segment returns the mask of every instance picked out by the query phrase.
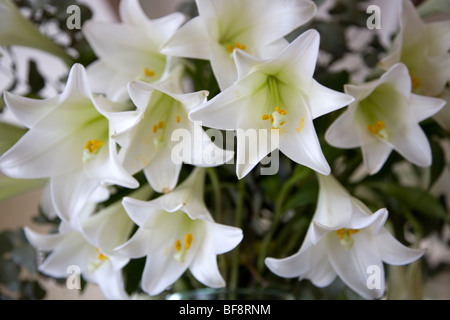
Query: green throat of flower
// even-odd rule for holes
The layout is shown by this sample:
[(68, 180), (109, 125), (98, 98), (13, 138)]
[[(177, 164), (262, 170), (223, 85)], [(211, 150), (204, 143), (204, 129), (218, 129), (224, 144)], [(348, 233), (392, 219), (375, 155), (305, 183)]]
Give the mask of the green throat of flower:
[(351, 249), (354, 243), (354, 239), (351, 236), (354, 234), (358, 233), (360, 231), (357, 229), (351, 229), (343, 228), (335, 231), (340, 240), (340, 244), (347, 250)]

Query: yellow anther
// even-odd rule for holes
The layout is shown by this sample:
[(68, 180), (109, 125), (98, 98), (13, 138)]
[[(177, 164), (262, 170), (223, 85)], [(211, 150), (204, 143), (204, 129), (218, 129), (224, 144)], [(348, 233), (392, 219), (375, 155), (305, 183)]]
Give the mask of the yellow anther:
[(158, 128), (160, 129), (164, 128), (164, 122), (162, 121), (161, 120), (158, 124)]
[(144, 75), (147, 77), (153, 77), (155, 76), (155, 72), (152, 70), (146, 67), (143, 70)]
[(370, 123), (367, 128), (369, 132), (373, 134), (373, 135), (377, 135), (379, 132), (385, 128), (385, 123), (383, 121), (379, 120), (374, 125), (370, 125)]
[(418, 89), (420, 86), (420, 79), (418, 77), (412, 76), (414, 75), (410, 72), (409, 72), (411, 79), (411, 84), (413, 89)]
[(268, 120), (269, 119), (269, 115), (265, 114), (263, 115), (262, 116), (262, 120)]
[(104, 143), (102, 141), (93, 139), (87, 142), (84, 148), (85, 149), (89, 151), (90, 153), (94, 153), (95, 152), (102, 147)]
[(181, 241), (180, 240), (176, 240), (175, 244), (174, 247), (175, 245), (175, 249), (177, 252), (181, 251), (182, 247)]
[(108, 258), (103, 254), (102, 254), (98, 248), (95, 248), (95, 249), (97, 253), (97, 259), (101, 261), (107, 260)]
[(185, 235), (185, 244), (186, 250), (189, 250), (193, 240), (193, 235), (190, 233), (189, 233)]
[(350, 229), (344, 228), (342, 229), (336, 230), (336, 233), (340, 240), (341, 245), (343, 245), (347, 251), (348, 250), (352, 248), (354, 241), (351, 237), (351, 235), (352, 235), (359, 232), (359, 230), (357, 229)]
[(286, 122), (287, 121), (282, 121), (280, 124), (280, 126), (284, 125)]
[(157, 133), (158, 129), (158, 127), (159, 126), (155, 125), (153, 127), (153, 133)]
[(245, 51), (246, 49), (246, 45), (242, 44), (241, 44), (238, 42), (237, 41), (234, 45), (230, 44), (227, 45), (227, 49), (229, 53), (231, 53), (236, 49), (240, 49)]
[(181, 122), (181, 117), (178, 115), (176, 118), (176, 122), (179, 123)]
[(270, 114), (270, 121), (273, 125), (274, 119), (273, 114)]
[(304, 119), (302, 118), (298, 125), (297, 129), (297, 133), (299, 133), (303, 130), (304, 126)]

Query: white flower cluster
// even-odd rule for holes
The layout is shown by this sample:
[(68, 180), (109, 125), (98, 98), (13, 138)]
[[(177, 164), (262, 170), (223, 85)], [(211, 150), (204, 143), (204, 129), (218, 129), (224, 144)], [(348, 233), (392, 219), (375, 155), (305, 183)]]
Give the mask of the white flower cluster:
[[(308, 278), (317, 286), (327, 286), (338, 276), (351, 288), (366, 299), (381, 298), (385, 291), (383, 275), (382, 285), (374, 289), (367, 286), (367, 267), (376, 266), (383, 270), (383, 262), (391, 264), (407, 264), (421, 257), (424, 251), (404, 247), (383, 228), (388, 210), (381, 209), (374, 213), (347, 192), (332, 175), (314, 127), (314, 119), (347, 106), (347, 110), (331, 125), (325, 136), (328, 143), (339, 148), (362, 148), (364, 164), (370, 174), (378, 173), (393, 149), (416, 166), (429, 166), (432, 160), (429, 142), (419, 123), (437, 113), (446, 103), (438, 97), (444, 95), (449, 78), (450, 60), (449, 21), (424, 24), (409, 0), (402, 1), (401, 27), (389, 54), (382, 62), (386, 72), (373, 82), (345, 86), (345, 93), (334, 91), (318, 83), (313, 77), (319, 51), (320, 33), (309, 29), (289, 43), (284, 36), (313, 19), (317, 11), (314, 2), (307, 0), (196, 0), (199, 15), (186, 22), (182, 13), (174, 13), (159, 19), (149, 20), (137, 0), (126, 0), (120, 4), (121, 23), (87, 22), (82, 30), (99, 59), (86, 68), (79, 64), (72, 66), (64, 92), (53, 98), (38, 101), (6, 92), (4, 98), (7, 106), (29, 130), (18, 142), (0, 157), (0, 171), (16, 179), (47, 178), (48, 184), (43, 203), (62, 220), (58, 234), (41, 235), (27, 228), (26, 234), (31, 243), (39, 249), (51, 252), (39, 270), (53, 277), (65, 277), (67, 265), (80, 265), (84, 278), (99, 285), (107, 299), (127, 299), (121, 272), (131, 259), (146, 257), (141, 286), (148, 295), (158, 295), (172, 284), (189, 268), (193, 276), (207, 287), (225, 287), (215, 257), (236, 248), (244, 236), (241, 229), (216, 223), (203, 202), (205, 167), (222, 165), (234, 158), (234, 152), (215, 145), (201, 126), (222, 130), (264, 130), (272, 145), (250, 153), (250, 161), (244, 161), (249, 147), (244, 137), (238, 136), (236, 174), (238, 179), (245, 177), (263, 158), (276, 149), (293, 161), (316, 171), (320, 189), (316, 211), (303, 244), (297, 254), (283, 259), (266, 258), (266, 266), (278, 276)], [(208, 101), (208, 91), (188, 92), (183, 84), (188, 58), (209, 60), (221, 92)], [(109, 198), (112, 185), (136, 190), (128, 197), (99, 211), (96, 205)], [(174, 153), (177, 144), (172, 136), (179, 129), (195, 137), (190, 150)], [(179, 185), (178, 180), (183, 163), (195, 166), (191, 175)], [(133, 175), (143, 171), (148, 183), (139, 183)], [(163, 194), (148, 202), (152, 192)]]

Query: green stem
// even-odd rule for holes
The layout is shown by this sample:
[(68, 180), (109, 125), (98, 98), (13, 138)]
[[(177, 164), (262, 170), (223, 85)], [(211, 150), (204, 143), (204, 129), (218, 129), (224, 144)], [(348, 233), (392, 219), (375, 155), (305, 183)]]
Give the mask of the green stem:
[[(241, 229), (242, 224), (243, 210), (244, 206), (245, 190), (245, 178), (238, 181), (238, 195), (235, 214), (235, 221), (234, 226)], [(238, 286), (239, 274), (239, 257), (240, 253), (239, 250), (239, 246), (233, 250), (232, 255), (232, 260), (230, 280), (230, 288), (232, 293), (236, 290)]]
[(309, 170), (305, 170), (305, 167), (298, 166), (293, 174), (282, 187), (279, 193), (275, 203), (274, 218), (270, 229), (265, 236), (263, 240), (259, 256), (258, 255), (257, 268), (260, 273), (261, 273), (264, 267), (264, 261), (267, 255), (268, 249), (276, 230), (277, 230), (282, 215), (284, 211), (283, 206), (287, 195), (291, 188), (298, 182), (304, 178), (309, 174)]
[(207, 172), (211, 182), (214, 194), (215, 208), (215, 221), (223, 223), (222, 216), (222, 192), (220, 180), (215, 168), (211, 167), (212, 168), (207, 168)]

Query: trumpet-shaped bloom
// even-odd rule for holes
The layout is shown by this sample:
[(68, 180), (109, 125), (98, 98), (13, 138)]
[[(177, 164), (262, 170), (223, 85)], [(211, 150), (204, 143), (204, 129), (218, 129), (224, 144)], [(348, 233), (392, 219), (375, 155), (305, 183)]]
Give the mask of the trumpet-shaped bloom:
[(383, 165), (393, 149), (413, 164), (424, 167), (431, 165), (432, 157), (429, 141), (418, 123), (438, 112), (444, 106), (445, 101), (435, 98), (421, 96), (411, 93), (411, 79), (407, 68), (402, 64), (396, 64), (378, 79), (361, 85), (347, 85), (344, 90), (356, 99), (348, 108), (328, 129), (325, 136), (328, 143), (339, 148), (350, 148), (361, 147), (365, 166), (370, 174), (376, 174)]
[(181, 13), (174, 13), (158, 19), (149, 19), (138, 0), (121, 1), (119, 9), (121, 24), (90, 21), (83, 26), (83, 32), (99, 59), (87, 68), (92, 88), (94, 92), (106, 94), (107, 97), (115, 101), (127, 98), (127, 85), (129, 81), (138, 80), (149, 82), (158, 81), (163, 75), (165, 71), (171, 64), (168, 57), (160, 53), (158, 49), (179, 27), (184, 22), (185, 18)]
[[(261, 61), (255, 59), (242, 51), (234, 51), (239, 73), (239, 80), (199, 108), (192, 111), (189, 116), (193, 121), (201, 121), (204, 126), (224, 130), (238, 130), (237, 141), (237, 175), (240, 179), (247, 174), (255, 165), (269, 153), (277, 148), (292, 160), (327, 175), (331, 170), (322, 152), (313, 123), (313, 119), (347, 105), (354, 100), (351, 96), (329, 89), (321, 85), (313, 79), (313, 75), (319, 48), (320, 37), (317, 31), (311, 30), (304, 33), (295, 40), (275, 58)], [(246, 132), (250, 130), (266, 133), (256, 135), (258, 140), (250, 143), (260, 147), (253, 153), (250, 149), (248, 160), (246, 158), (247, 145), (245, 135), (240, 134), (242, 130)]]
[(239, 244), (243, 237), (241, 229), (222, 225), (214, 222), (203, 202), (204, 168), (197, 167), (189, 177), (176, 189), (154, 200), (147, 202), (136, 200), (132, 198), (124, 198), (123, 204), (130, 217), (140, 227), (129, 241), (117, 249), (119, 253), (131, 258), (137, 258), (146, 256), (146, 263), (143, 272), (141, 286), (149, 295), (156, 295), (162, 292), (178, 279), (188, 268), (196, 279), (205, 285), (211, 287), (223, 287), (225, 283), (217, 266), (216, 256), (231, 250)]
[[(70, 223), (62, 222), (57, 234), (41, 234), (34, 231), (29, 228), (25, 228), (25, 234), (32, 245), (38, 249), (50, 253), (38, 268), (43, 273), (56, 278), (65, 278), (77, 269), (85, 280), (98, 285), (106, 299), (129, 299), (124, 287), (122, 268), (128, 263), (129, 259), (118, 255), (113, 249), (127, 241), (135, 225), (130, 219), (119, 201), (92, 215), (92, 205), (86, 205), (80, 215), (84, 217)], [(145, 199), (150, 193), (149, 187), (145, 187), (133, 193), (134, 197)]]
[(295, 29), (309, 21), (315, 15), (316, 7), (312, 1), (306, 0), (284, 0), (280, 1), (262, 0), (243, 0), (239, 1), (217, 0), (196, 0), (199, 15), (189, 21), (176, 32), (162, 48), (161, 52), (170, 55), (201, 59), (210, 60), (214, 74), (222, 90), (237, 80), (237, 71), (232, 54), (235, 49), (247, 51), (256, 57), (266, 58), (274, 54), (287, 45), (286, 39), (282, 38)]
[(114, 184), (135, 189), (139, 184), (119, 163), (115, 142), (110, 138), (115, 129), (109, 119), (112, 113), (119, 110), (105, 109), (106, 104), (94, 97), (87, 83), (87, 78), (85, 70), (81, 65), (75, 64), (71, 69), (65, 90), (59, 95), (51, 99), (39, 100), (26, 98), (9, 93), (5, 93), (5, 101), (7, 105), (15, 115), (29, 130), (22, 138), (0, 157), (0, 169), (4, 174), (14, 178), (23, 179), (29, 179), (50, 178), (53, 200), (62, 220), (67, 220), (83, 207), (86, 201), (94, 190), (104, 184)]
[(121, 155), (124, 167), (133, 174), (143, 169), (147, 179), (155, 191), (162, 192), (167, 192), (173, 189), (177, 183), (180, 170), (183, 162), (199, 166), (214, 166), (222, 164), (231, 159), (235, 153), (221, 149), (214, 144), (203, 130), (200, 125), (189, 120), (188, 112), (206, 101), (207, 91), (183, 94), (180, 86), (182, 69), (176, 68), (165, 80), (156, 85), (139, 82), (130, 82), (129, 87), (129, 94), (138, 109), (129, 113), (129, 121), (134, 124), (127, 129), (114, 135), (115, 140), (122, 146)]
[(423, 22), (413, 4), (410, 0), (403, 0), (402, 7), (400, 31), (397, 35), (387, 56), (380, 62), (380, 66), (386, 70), (396, 64), (401, 62), (407, 66), (411, 75), (413, 90), (415, 93), (428, 96), (436, 96), (441, 94), (450, 79), (450, 36), (448, 30), (450, 30), (450, 21), (446, 20), (427, 23)]
[(381, 298), (385, 290), (385, 284), (383, 262), (394, 265), (401, 265), (410, 263), (419, 259), (425, 251), (406, 247), (399, 242), (383, 227), (388, 214), (386, 209), (381, 209), (372, 214), (366, 206), (347, 192), (332, 175), (328, 176), (319, 175), (319, 182), (320, 190), (317, 208), (303, 243), (298, 252), (291, 256), (282, 259), (266, 258), (266, 264), (270, 270), (281, 277), (307, 279), (311, 280), (313, 284), (319, 287), (326, 287), (338, 276), (353, 290), (366, 299)]

